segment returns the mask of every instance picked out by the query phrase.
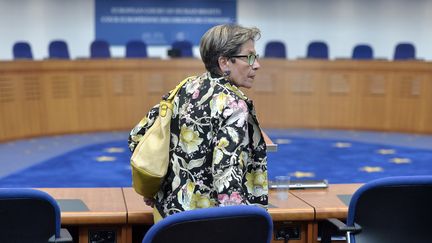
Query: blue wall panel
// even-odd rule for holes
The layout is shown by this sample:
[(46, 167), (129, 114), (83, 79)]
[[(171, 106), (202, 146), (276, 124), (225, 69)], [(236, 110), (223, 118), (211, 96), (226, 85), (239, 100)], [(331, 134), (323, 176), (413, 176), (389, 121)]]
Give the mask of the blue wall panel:
[(139, 39), (144, 41), (149, 45), (169, 45), (176, 40), (190, 40), (194, 45), (198, 45), (201, 37), (209, 28), (217, 24), (230, 23), (235, 23), (237, 18), (237, 0), (186, 0), (182, 1), (168, 0), (149, 0), (145, 1), (133, 0), (95, 0), (95, 15), (96, 39), (105, 39), (112, 45), (124, 45), (128, 40), (135, 39)]

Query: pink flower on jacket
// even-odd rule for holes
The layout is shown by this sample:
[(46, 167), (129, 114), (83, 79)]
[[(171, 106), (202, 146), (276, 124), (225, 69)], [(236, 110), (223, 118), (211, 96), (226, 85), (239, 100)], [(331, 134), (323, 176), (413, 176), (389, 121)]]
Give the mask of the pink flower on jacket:
[(243, 126), (244, 122), (247, 121), (248, 115), (248, 108), (246, 102), (242, 100), (237, 101), (233, 100), (231, 100), (227, 103), (229, 108), (224, 111), (223, 116), (227, 117), (231, 116), (229, 120), (236, 121), (236, 126), (239, 127)]
[(242, 198), (238, 192), (234, 192), (229, 196), (226, 194), (220, 194), (218, 195), (218, 199), (220, 203), (220, 206), (222, 206), (238, 205), (242, 204)]
[(199, 89), (196, 89), (193, 94), (192, 97), (192, 99), (194, 99), (198, 98), (200, 93)]

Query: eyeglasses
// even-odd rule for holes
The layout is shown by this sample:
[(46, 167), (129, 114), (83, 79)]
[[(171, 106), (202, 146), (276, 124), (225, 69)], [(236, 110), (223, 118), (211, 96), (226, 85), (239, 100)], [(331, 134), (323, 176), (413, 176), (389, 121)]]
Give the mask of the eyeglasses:
[(251, 67), (259, 57), (259, 55), (257, 54), (249, 54), (247, 55), (240, 55), (230, 56), (233, 58), (247, 58), (247, 62)]

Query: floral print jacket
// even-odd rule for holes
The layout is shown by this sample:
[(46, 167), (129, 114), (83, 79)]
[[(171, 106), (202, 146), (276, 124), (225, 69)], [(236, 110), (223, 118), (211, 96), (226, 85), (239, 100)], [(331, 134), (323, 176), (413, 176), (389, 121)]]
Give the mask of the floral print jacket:
[[(170, 160), (168, 171), (159, 191), (155, 197), (156, 201), (155, 205), (162, 217), (178, 212), (192, 209), (241, 204), (256, 205), (267, 208), (268, 202), (268, 188), (266, 147), (255, 113), (252, 101), (247, 98), (237, 87), (224, 78), (209, 73), (205, 73), (199, 77), (191, 77), (181, 89), (174, 100), (174, 109), (170, 127), (171, 131)], [(142, 136), (153, 123), (159, 113), (157, 104), (131, 132), (129, 138), (129, 147), (132, 152)]]

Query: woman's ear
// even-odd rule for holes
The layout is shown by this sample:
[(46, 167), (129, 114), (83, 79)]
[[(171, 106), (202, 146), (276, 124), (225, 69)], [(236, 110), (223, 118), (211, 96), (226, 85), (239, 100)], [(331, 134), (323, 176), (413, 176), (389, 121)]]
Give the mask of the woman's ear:
[(222, 56), (218, 58), (218, 62), (220, 70), (223, 72), (227, 70), (229, 70), (229, 62), (227, 57), (222, 57)]
[(218, 59), (219, 67), (222, 73), (222, 74), (225, 78), (229, 78), (231, 71), (230, 69), (229, 58), (225, 57), (219, 57)]

